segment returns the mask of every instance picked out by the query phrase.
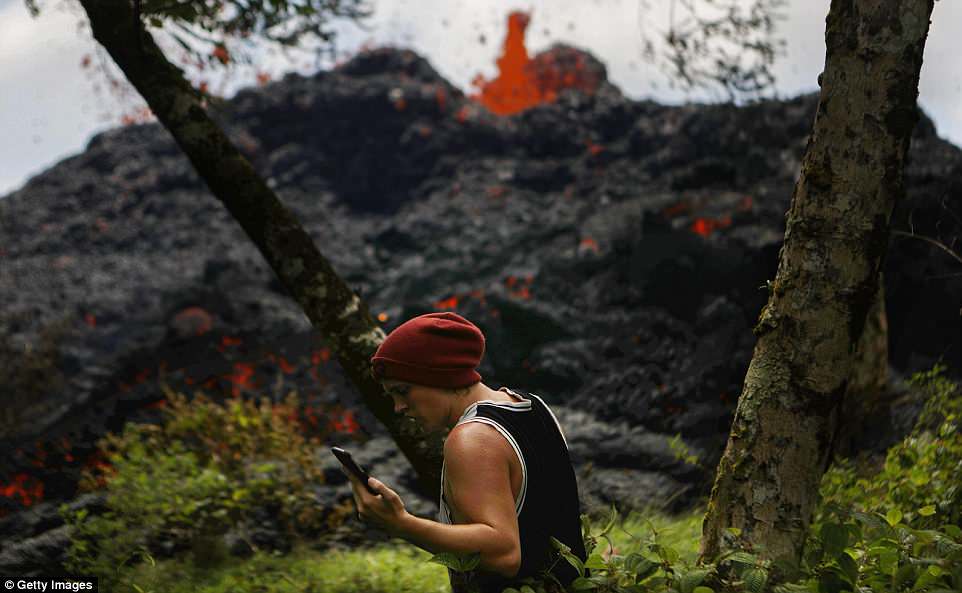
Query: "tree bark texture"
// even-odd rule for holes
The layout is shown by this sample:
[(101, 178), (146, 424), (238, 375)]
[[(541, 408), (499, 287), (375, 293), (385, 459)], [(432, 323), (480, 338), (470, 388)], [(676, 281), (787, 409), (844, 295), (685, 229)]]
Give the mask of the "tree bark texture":
[(747, 547), (766, 558), (798, 560), (817, 499), (820, 479), (829, 462), (840, 419), (841, 403), (851, 381), (865, 322), (877, 296), (893, 207), (904, 195), (903, 166), (912, 131), (918, 118), (916, 103), (920, 68), (934, 0), (833, 0), (826, 22), (826, 58), (817, 113), (787, 217), (785, 237), (774, 282), (754, 332), (758, 338), (735, 415), (725, 453), (719, 464), (703, 527), (701, 554), (706, 561), (729, 549)]
[(207, 113), (197, 94), (178, 68), (169, 62), (140, 22), (134, 18), (130, 3), (125, 0), (81, 0), (90, 20), (94, 36), (145, 100), (161, 123), (172, 135), (217, 199), (221, 201), (255, 244), (287, 290), (300, 305), (313, 325), (326, 339), (349, 378), (358, 389), (366, 405), (388, 430), (415, 469), (426, 493), (438, 493), (440, 488), (441, 440), (436, 436), (426, 436), (413, 425), (394, 414), (393, 404), (370, 374), (369, 358), (386, 335), (371, 316), (367, 306), (341, 278), (317, 248), (309, 235)]

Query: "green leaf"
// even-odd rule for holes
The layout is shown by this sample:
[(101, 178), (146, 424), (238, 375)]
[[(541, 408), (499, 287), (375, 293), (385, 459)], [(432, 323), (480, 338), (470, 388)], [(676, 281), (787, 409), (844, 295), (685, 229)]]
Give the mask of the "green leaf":
[(480, 554), (476, 552), (472, 554), (458, 554), (446, 552), (442, 552), (432, 556), (428, 561), (440, 564), (457, 572), (464, 572), (472, 570), (477, 567), (480, 561)]
[(848, 531), (841, 525), (833, 523), (824, 523), (821, 528), (820, 533), (823, 545), (824, 555), (829, 558), (833, 558), (837, 556), (844, 550), (848, 543)]
[(678, 587), (681, 593), (693, 593), (694, 589), (703, 582), (709, 573), (709, 571), (705, 569), (694, 569), (679, 577), (677, 581)]
[(899, 589), (908, 583), (915, 580), (916, 576), (916, 568), (911, 564), (907, 563), (898, 568), (894, 578), (894, 583), (895, 589)]
[(859, 569), (854, 559), (848, 554), (842, 551), (836, 558), (836, 562), (844, 575), (848, 583), (852, 586), (853, 590), (858, 581)]
[(818, 593), (839, 593), (846, 589), (846, 585), (835, 570), (830, 569), (821, 571), (818, 576)]
[(476, 569), (480, 562), (480, 553), (476, 552), (466, 557), (462, 556), (460, 557), (462, 570), (465, 571), (470, 571)]
[(627, 572), (635, 576), (635, 582), (640, 581), (650, 576), (657, 571), (659, 565), (638, 553), (631, 553), (625, 559), (624, 567)]
[(891, 549), (884, 549), (879, 555), (879, 568), (882, 573), (888, 575), (894, 575), (898, 565), (898, 551)]
[(897, 509), (894, 508), (889, 510), (885, 517), (886, 521), (890, 526), (894, 527), (901, 521), (903, 516), (901, 512)]
[(584, 564), (585, 568), (594, 569), (603, 569), (608, 568), (604, 560), (601, 555), (597, 553), (592, 553)]
[(593, 582), (584, 577), (578, 577), (572, 582), (571, 586), (574, 590), (578, 591), (587, 590), (591, 590), (597, 588), (597, 585)]
[(752, 568), (742, 572), (742, 578), (745, 583), (747, 589), (752, 593), (761, 593), (764, 591), (768, 578), (768, 574), (766, 570), (759, 568)]
[(926, 505), (918, 510), (919, 515), (924, 516), (930, 516), (936, 514), (936, 509), (934, 505)]
[(504, 589), (503, 588), (502, 593), (520, 593), (520, 591), (516, 589), (511, 587), (508, 587)]
[(578, 571), (578, 575), (583, 577), (585, 572), (584, 565), (580, 558), (571, 553), (567, 551), (561, 550), (560, 552), (563, 557)]
[(962, 529), (955, 525), (951, 524), (948, 524), (942, 527), (944, 532), (953, 538), (957, 540), (962, 539)]
[(663, 562), (667, 562), (669, 564), (674, 564), (678, 561), (679, 555), (677, 551), (670, 547), (659, 544), (656, 544), (651, 547), (652, 552), (656, 554)]
[(709, 587), (705, 586), (699, 586), (694, 589), (692, 593), (715, 593), (713, 589)]
[(535, 593), (534, 589), (528, 585), (523, 585), (520, 590), (520, 593)]
[(559, 540), (551, 536), (550, 541), (554, 548), (562, 552), (570, 552), (571, 548)]
[(732, 552), (727, 559), (732, 562), (750, 566), (754, 566), (757, 562), (756, 556), (747, 552), (742, 551)]
[(453, 554), (444, 552), (432, 555), (427, 561), (440, 564), (448, 568), (455, 569), (457, 565), (457, 561)]

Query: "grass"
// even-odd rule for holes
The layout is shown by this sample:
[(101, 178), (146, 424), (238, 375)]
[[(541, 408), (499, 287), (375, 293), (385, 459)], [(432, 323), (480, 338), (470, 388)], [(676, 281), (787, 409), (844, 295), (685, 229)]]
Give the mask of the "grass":
[[(259, 553), (247, 559), (229, 558), (215, 568), (198, 568), (188, 559), (174, 559), (159, 561), (154, 565), (143, 563), (126, 571), (124, 582), (134, 584), (146, 593), (311, 593), (448, 593), (450, 588), (446, 569), (441, 565), (429, 562), (430, 554), (402, 540), (394, 540), (390, 545), (347, 551), (316, 551), (303, 544), (296, 545), (291, 553), (282, 556), (269, 553)], [(639, 548), (641, 540), (648, 538), (653, 526), (660, 541), (677, 549), (683, 559), (694, 560), (700, 535), (702, 510), (674, 517), (651, 513), (630, 515), (609, 534), (616, 554), (626, 554)], [(119, 591), (139, 591), (134, 586), (122, 586)]]
[[(310, 592), (339, 593), (369, 592), (374, 593), (434, 592), (443, 593), (450, 591), (446, 569), (440, 565), (427, 562), (430, 554), (406, 543), (401, 543), (366, 549), (318, 552), (303, 545), (296, 545), (290, 554), (258, 553), (247, 559), (231, 558), (215, 568), (196, 568), (189, 560), (177, 559), (159, 561), (154, 565), (143, 563), (126, 574), (125, 583), (135, 583), (143, 592), (186, 593), (278, 593)], [(135, 587), (125, 586), (120, 591), (137, 591)]]

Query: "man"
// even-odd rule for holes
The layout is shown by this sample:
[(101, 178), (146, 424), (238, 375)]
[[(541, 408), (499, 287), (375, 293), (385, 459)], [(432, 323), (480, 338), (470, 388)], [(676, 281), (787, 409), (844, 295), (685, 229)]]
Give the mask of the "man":
[(478, 569), (467, 573), (449, 572), (453, 589), (498, 592), (546, 569), (565, 587), (577, 576), (573, 567), (558, 555), (548, 539), (552, 536), (569, 546), (574, 554), (586, 560), (580, 525), (580, 508), (576, 480), (560, 423), (542, 399), (535, 394), (524, 395), (504, 387), (496, 391), (483, 384), (476, 370), (484, 354), (484, 335), (474, 324), (453, 312), (426, 314), (407, 321), (390, 333), (372, 358), (372, 371), (393, 399), (395, 412), (411, 416), (428, 431), (450, 430), (444, 445), (439, 522), (409, 515), (397, 493), (372, 476), (368, 482), (379, 495), (371, 494), (351, 475), (353, 493), (360, 518), (433, 553), (481, 553)]

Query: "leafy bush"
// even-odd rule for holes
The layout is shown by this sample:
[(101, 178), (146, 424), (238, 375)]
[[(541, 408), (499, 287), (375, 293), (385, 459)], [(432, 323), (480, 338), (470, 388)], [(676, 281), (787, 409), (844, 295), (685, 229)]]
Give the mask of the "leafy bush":
[(821, 487), (822, 503), (815, 516), (805, 558), (806, 578), (797, 586), (784, 588), (786, 592), (802, 589), (822, 593), (859, 590), (866, 587), (874, 591), (962, 590), (962, 447), (962, 397), (957, 386), (943, 376), (945, 366), (938, 365), (931, 370), (913, 375), (909, 382), (926, 395), (926, 403), (911, 434), (889, 450), (881, 467), (869, 464), (860, 467), (850, 461), (839, 462), (824, 475)]
[(324, 516), (325, 509), (316, 503), (309, 485), (323, 483), (323, 475), (313, 457), (319, 438), (305, 439), (297, 423), (298, 401), (292, 392), (282, 404), (273, 404), (265, 398), (258, 402), (236, 399), (220, 405), (199, 394), (191, 400), (166, 388), (165, 422), (161, 425), (127, 424), (122, 435), (108, 435), (97, 444), (108, 464), (86, 472), (80, 486), (84, 490), (106, 487), (108, 512), (92, 517), (82, 511), (72, 514), (62, 507), (66, 519), (74, 528), (68, 568), (84, 574), (96, 574), (107, 580), (119, 578), (122, 568), (133, 559), (152, 557), (159, 542), (165, 542), (174, 549), (191, 550), (197, 563), (214, 563), (226, 557), (222, 535), (232, 527), (252, 518), (257, 510), (267, 509), (288, 534), (316, 533), (342, 517)]

